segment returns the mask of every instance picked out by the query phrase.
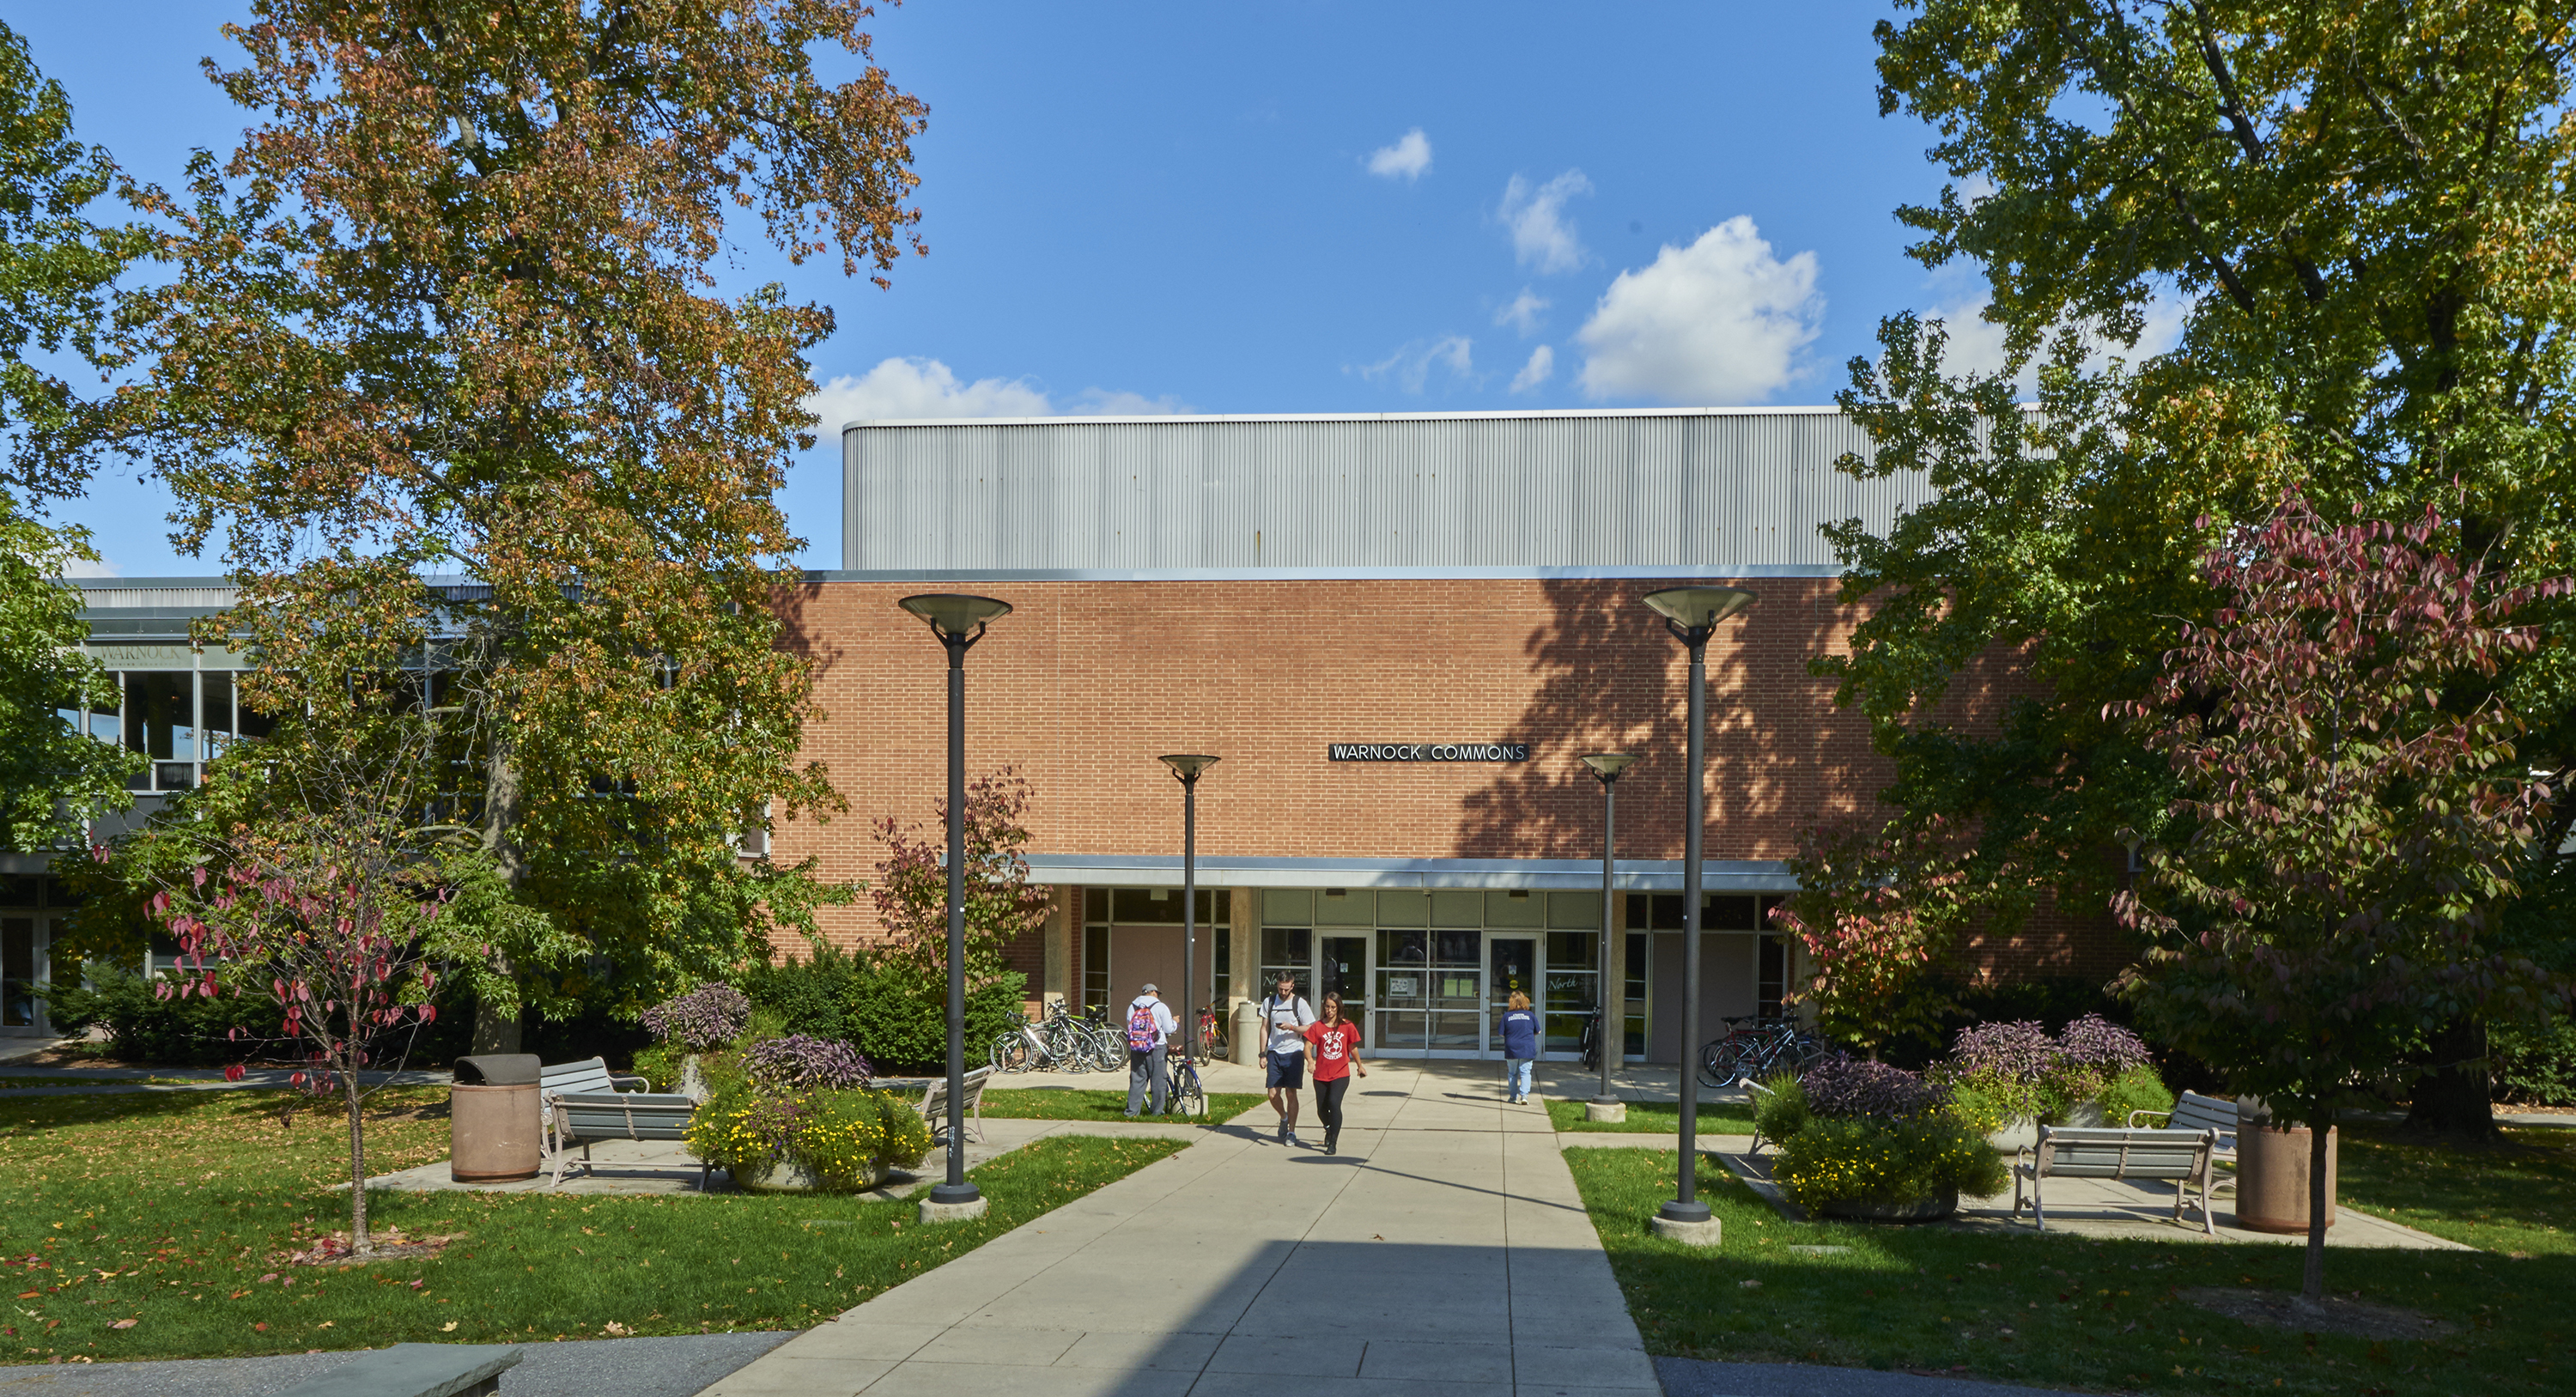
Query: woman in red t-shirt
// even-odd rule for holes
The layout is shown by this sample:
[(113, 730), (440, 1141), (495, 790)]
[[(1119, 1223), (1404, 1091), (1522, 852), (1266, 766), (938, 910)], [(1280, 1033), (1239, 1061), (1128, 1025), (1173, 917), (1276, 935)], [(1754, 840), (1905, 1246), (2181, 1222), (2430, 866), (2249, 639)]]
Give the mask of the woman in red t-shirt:
[(1312, 1076), (1319, 1118), (1325, 1126), (1324, 1153), (1335, 1154), (1342, 1121), (1341, 1103), (1355, 1067), (1360, 1076), (1368, 1074), (1359, 1054), (1361, 1031), (1357, 1024), (1344, 1018), (1339, 993), (1328, 992), (1324, 997), (1320, 1020), (1308, 1026), (1302, 1034), (1314, 1048)]

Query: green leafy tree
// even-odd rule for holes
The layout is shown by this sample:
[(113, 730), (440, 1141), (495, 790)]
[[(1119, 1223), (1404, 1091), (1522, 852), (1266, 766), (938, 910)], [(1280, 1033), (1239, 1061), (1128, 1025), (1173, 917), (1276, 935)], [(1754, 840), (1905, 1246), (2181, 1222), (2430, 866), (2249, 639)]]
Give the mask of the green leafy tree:
[(2151, 847), (2143, 888), (2117, 898), (2122, 919), (2151, 938), (2144, 963), (2124, 977), (2144, 1019), (2164, 1038), (2224, 1070), (2237, 1090), (2263, 1095), (2277, 1116), (2311, 1126), (2310, 1219), (2303, 1297), (2322, 1300), (2328, 1140), (2339, 1105), (2369, 1081), (2402, 1072), (2414, 1045), (2460, 1017), (2526, 1016), (2565, 1005), (2569, 983), (2497, 939), (2497, 913), (2530, 870), (2550, 790), (2518, 758), (2519, 720), (2486, 683), (2540, 640), (2514, 613), (2569, 589), (2565, 578), (2513, 587), (2434, 548), (2446, 522), (2434, 511), (2401, 528), (2373, 520), (2329, 526), (2293, 493), (2267, 522), (2234, 528), (2203, 564), (2224, 605), (2185, 632), (2148, 699), (2113, 708), (2172, 764), (2181, 788), (2170, 839)]
[[(122, 346), (149, 370), (121, 395), (112, 437), (155, 468), (181, 501), (178, 541), (190, 551), (221, 541), (241, 603), (206, 627), (256, 651), (244, 698), (327, 728), (413, 707), (454, 714), (437, 760), (446, 792), (520, 898), (629, 971), (636, 998), (726, 971), (832, 894), (810, 872), (741, 856), (740, 837), (790, 815), (840, 808), (822, 767), (797, 761), (803, 723), (813, 716), (810, 658), (785, 644), (778, 608), (796, 546), (773, 498), (791, 453), (812, 443), (806, 351), (833, 323), (824, 307), (789, 303), (776, 287), (719, 296), (714, 270), (752, 227), (796, 262), (822, 252), (883, 276), (916, 221), (907, 166), (923, 108), (872, 65), (838, 84), (818, 77), (810, 52), (826, 43), (867, 59), (858, 0), (743, 0), (710, 6), (596, 2), (467, 10), (406, 0), (256, 0), (237, 67), (207, 70), (256, 120), (228, 160), (199, 155), (183, 195), (137, 194), (166, 224), (167, 279), (130, 300)], [(495, 1011), (477, 1022), (480, 1045), (510, 1046), (517, 1021)]]
[(139, 246), (134, 230), (94, 224), (84, 212), (113, 184), (114, 167), (104, 151), (74, 139), (69, 100), (60, 85), (42, 77), (19, 34), (0, 22), (0, 438), (7, 450), (0, 472), (0, 848), (27, 854), (78, 839), (84, 816), (129, 804), (124, 780), (141, 766), (141, 757), (86, 739), (64, 720), (94, 707), (115, 708), (115, 684), (82, 651), (81, 594), (57, 581), (74, 562), (98, 562), (83, 529), (50, 527), (29, 510), (49, 497), (78, 493), (87, 475), (82, 458), (49, 449), (87, 406), (68, 383), (29, 358), (66, 358), (100, 365), (108, 359), (99, 339), (113, 282)]
[[(1843, 465), (1861, 476), (1921, 469), (1939, 492), (1878, 537), (1852, 524), (1828, 531), (1846, 565), (1844, 599), (1870, 603), (1847, 656), (1819, 660), (1898, 765), (1889, 797), (1907, 822), (1948, 819), (1978, 832), (1964, 891), (1990, 913), (2009, 918), (2051, 890), (2075, 904), (2116, 889), (2115, 845), (2155, 834), (2171, 800), (2173, 773), (2105, 708), (2146, 695), (2184, 628), (2217, 607), (2198, 562), (2233, 523), (2266, 519), (2284, 487), (2298, 484), (2319, 509), (2402, 521), (2437, 503), (2454, 528), (2449, 547), (2523, 583), (2554, 573), (2576, 555), (2576, 470), (2570, 470), (2572, 241), (2569, 5), (2275, 5), (2211, 0), (2143, 7), (2123, 0), (1920, 0), (1878, 27), (1881, 109), (1925, 120), (1938, 135), (1930, 155), (1954, 180), (1937, 203), (1899, 209), (1927, 267), (1964, 262), (1983, 272), (2010, 359), (1980, 372), (1956, 364), (1948, 326), (1900, 314), (1883, 322), (1878, 357), (1854, 362), (1843, 405), (1874, 434), (1873, 453)], [(2553, 642), (2502, 657), (2493, 684), (2528, 725), (2519, 750), (2561, 785), (2576, 766), (2576, 639), (2565, 599), (2536, 603), (2527, 619)], [(1983, 678), (2006, 655), (2032, 680), (1971, 720), (1934, 704)], [(2450, 1096), (2418, 1097), (2418, 1114), (2461, 1129), (2489, 1129), (2482, 1079), (2472, 1070)], [(2436, 1040), (2434, 1058), (2475, 1067), (2475, 1020), (2461, 1019)], [(2152, 317), (2172, 322), (2170, 350), (2136, 353)], [(2575, 811), (2561, 805), (2541, 846), (2559, 849)]]
[(1823, 827), (1802, 832), (1791, 866), (1801, 890), (1771, 914), (1779, 927), (1800, 939), (1808, 981), (1797, 997), (1815, 1006), (1818, 1027), (1831, 1039), (1853, 1045), (1875, 1059), (1889, 1044), (1933, 1031), (1950, 1004), (1926, 985), (1925, 976), (1951, 948), (1964, 917), (1957, 841), (1939, 820), (1918, 827), (1901, 822)]
[[(965, 969), (970, 990), (1009, 976), (1006, 959), (1009, 948), (1044, 924), (1050, 900), (1049, 889), (1027, 883), (1029, 869), (1022, 852), (1031, 836), (1024, 823), (1029, 791), (1026, 780), (1006, 767), (967, 785), (963, 829), (966, 876), (964, 883)], [(942, 799), (931, 824), (906, 826), (890, 815), (876, 822), (876, 835), (885, 848), (870, 894), (894, 950), (925, 970), (947, 973), (946, 801)]]

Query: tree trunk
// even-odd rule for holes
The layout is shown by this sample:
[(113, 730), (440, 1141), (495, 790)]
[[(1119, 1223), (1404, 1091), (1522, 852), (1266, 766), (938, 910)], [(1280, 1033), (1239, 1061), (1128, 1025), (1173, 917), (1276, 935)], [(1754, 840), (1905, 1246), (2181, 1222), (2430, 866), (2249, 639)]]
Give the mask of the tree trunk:
[[(521, 791), (506, 741), (495, 736), (486, 758), (486, 811), (483, 843), (515, 892), (526, 876), (526, 862), (514, 837), (515, 818)], [(515, 1006), (505, 1013), (497, 1005), (477, 997), (471, 1045), (475, 1054), (519, 1053), (522, 1049), (522, 1017)], [(513, 973), (506, 954), (498, 967), (503, 974)]]
[(2329, 1150), (2333, 1141), (2334, 1107), (2325, 1105), (2310, 1123), (2311, 1137), (2308, 1184), (2310, 1217), (2301, 1294), (2303, 1301), (2321, 1305), (2324, 1299), (2324, 1258), (2329, 1215), (2327, 1210)]
[(2484, 1020), (2465, 1014), (2447, 1023), (2432, 1045), (2433, 1069), (2418, 1079), (2406, 1124), (2409, 1130), (2435, 1133), (2466, 1141), (2485, 1142), (2500, 1138), (2492, 1110), (2492, 1088), (2487, 1058), (2487, 1032)]
[(340, 1074), (348, 1113), (352, 1194), (351, 1217), (351, 1249), (354, 1256), (372, 1255), (373, 1245), (368, 1233), (366, 1183), (363, 1143), (363, 1092), (353, 1066)]

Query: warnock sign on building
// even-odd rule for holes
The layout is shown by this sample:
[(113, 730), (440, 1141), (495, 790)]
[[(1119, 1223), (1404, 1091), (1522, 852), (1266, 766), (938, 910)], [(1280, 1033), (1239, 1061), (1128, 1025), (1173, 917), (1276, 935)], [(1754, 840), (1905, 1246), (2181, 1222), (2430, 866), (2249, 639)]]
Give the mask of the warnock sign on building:
[(1526, 743), (1425, 744), (1421, 743), (1328, 743), (1328, 759), (1337, 762), (1488, 762), (1515, 763), (1529, 760), (1532, 748)]

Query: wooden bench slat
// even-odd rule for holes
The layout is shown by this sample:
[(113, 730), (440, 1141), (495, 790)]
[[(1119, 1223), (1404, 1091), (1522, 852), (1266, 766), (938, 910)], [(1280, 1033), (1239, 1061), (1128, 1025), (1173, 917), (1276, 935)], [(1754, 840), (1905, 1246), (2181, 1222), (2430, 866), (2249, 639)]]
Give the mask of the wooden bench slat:
[(2049, 1176), (2180, 1181), (2175, 1202), (2175, 1218), (2179, 1222), (2191, 1183), (2200, 1183), (2204, 1232), (2215, 1235), (2210, 1203), (2212, 1163), (2218, 1137), (2213, 1129), (2141, 1128), (2066, 1128), (2041, 1126), (2036, 1145), (2022, 1148), (2014, 1166), (2015, 1218), (2021, 1214), (2023, 1182), (2030, 1184), (2030, 1201), (2037, 1228), (2045, 1231), (2044, 1182)]

